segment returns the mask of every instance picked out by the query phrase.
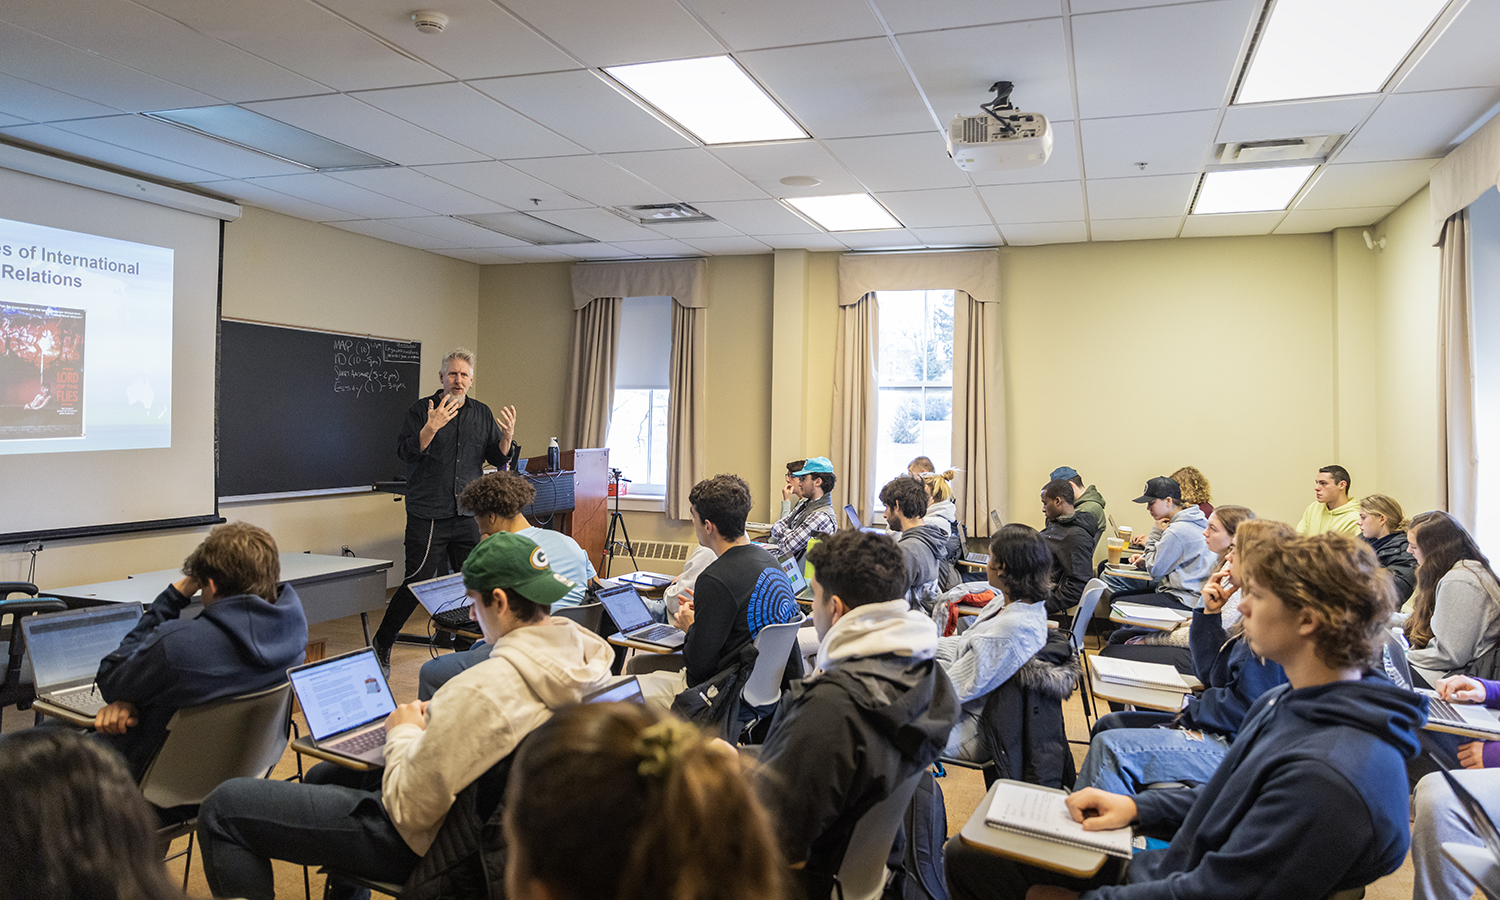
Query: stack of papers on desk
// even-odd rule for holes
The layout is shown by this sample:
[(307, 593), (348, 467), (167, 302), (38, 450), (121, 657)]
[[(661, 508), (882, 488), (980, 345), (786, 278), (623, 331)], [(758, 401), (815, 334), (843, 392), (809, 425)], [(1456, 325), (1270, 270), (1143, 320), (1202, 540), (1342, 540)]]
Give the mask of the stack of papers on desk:
[(1124, 578), (1146, 581), (1151, 581), (1151, 575), (1146, 571), (1130, 565), (1106, 565), (1105, 573)]
[(1160, 622), (1168, 624), (1180, 623), (1189, 619), (1191, 615), (1167, 608), (1121, 601), (1113, 603), (1113, 609), (1119, 617), (1143, 621)]
[(616, 576), (616, 581), (630, 584), (648, 589), (663, 587), (672, 583), (673, 576), (647, 571), (637, 571)]
[(1127, 859), (1131, 857), (1133, 850), (1131, 829), (1127, 827), (1103, 831), (1085, 831), (1082, 824), (1075, 821), (1065, 805), (1066, 793), (1010, 782), (1006, 782), (996, 792), (984, 818), (987, 825), (998, 828)]
[(1155, 663), (1148, 663), (1094, 655), (1089, 657), (1089, 663), (1102, 681), (1130, 686), (1170, 690), (1186, 692), (1191, 688), (1173, 666)]

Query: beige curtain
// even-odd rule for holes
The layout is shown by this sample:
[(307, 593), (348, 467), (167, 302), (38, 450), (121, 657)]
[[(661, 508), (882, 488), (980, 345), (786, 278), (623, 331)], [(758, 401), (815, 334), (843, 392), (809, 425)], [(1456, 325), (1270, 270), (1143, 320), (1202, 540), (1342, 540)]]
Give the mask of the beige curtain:
[(1004, 388), (1000, 334), (1000, 304), (981, 301), (963, 291), (955, 291), (954, 336), (953, 461), (960, 474), (954, 490), (959, 502), (958, 519), (966, 524), (972, 536), (984, 536), (991, 533), (989, 510), (996, 509), (1007, 519), (1007, 467)]
[(831, 458), (838, 477), (834, 492), (834, 509), (853, 503), (862, 521), (871, 522), (870, 490), (875, 464), (877, 417), (876, 375), (878, 368), (878, 303), (873, 292), (864, 294), (855, 304), (839, 306), (835, 356)]
[(668, 423), (668, 455), (665, 509), (668, 518), (685, 520), (691, 517), (689, 499), (690, 490), (704, 475), (704, 423), (706, 415), (706, 309), (689, 307), (674, 299), (672, 306), (672, 338), (671, 342)]
[(1450, 217), (1444, 227), (1441, 239), (1439, 363), (1439, 402), (1444, 418), (1440, 464), (1444, 469), (1442, 483), (1446, 493), (1446, 510), (1469, 530), (1474, 530), (1477, 510), (1478, 457), (1475, 422), (1475, 382), (1473, 320), (1469, 266), (1470, 250), (1469, 218), (1466, 209)]
[(575, 311), (567, 409), (563, 441), (566, 449), (595, 448), (606, 446), (612, 406), (622, 303), (620, 297), (599, 297)]

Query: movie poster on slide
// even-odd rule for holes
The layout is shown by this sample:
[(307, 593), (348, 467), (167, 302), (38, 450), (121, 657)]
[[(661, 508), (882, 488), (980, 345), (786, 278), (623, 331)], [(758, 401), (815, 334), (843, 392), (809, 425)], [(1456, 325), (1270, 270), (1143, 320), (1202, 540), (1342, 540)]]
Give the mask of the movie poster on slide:
[(86, 311), (58, 306), (47, 307), (8, 302), (0, 304), (0, 441), (42, 438), (80, 437), (84, 436), (83, 385)]

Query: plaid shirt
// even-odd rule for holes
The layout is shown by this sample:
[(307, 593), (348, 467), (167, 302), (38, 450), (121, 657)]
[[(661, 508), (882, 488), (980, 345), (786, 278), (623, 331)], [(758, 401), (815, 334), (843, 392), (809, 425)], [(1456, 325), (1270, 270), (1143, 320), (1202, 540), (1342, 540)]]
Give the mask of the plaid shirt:
[[(781, 552), (793, 554), (799, 558), (804, 554), (809, 539), (820, 534), (832, 534), (838, 530), (837, 519), (830, 499), (826, 496), (817, 501), (804, 500), (795, 507), (790, 514), (773, 524), (770, 533), (770, 542), (775, 544)], [(810, 510), (809, 505), (814, 503), (825, 504)]]

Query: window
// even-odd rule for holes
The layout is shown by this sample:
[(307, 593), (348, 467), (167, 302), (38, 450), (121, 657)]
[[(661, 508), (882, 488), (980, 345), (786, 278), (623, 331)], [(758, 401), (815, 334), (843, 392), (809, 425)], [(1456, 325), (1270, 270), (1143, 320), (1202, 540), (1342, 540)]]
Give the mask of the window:
[(915, 456), (931, 457), (938, 472), (951, 466), (953, 385), (954, 291), (915, 291), (875, 292), (879, 308), (879, 355), (875, 485), (873, 485), (873, 510), (883, 510), (877, 495), (885, 483), (904, 472)]
[(663, 496), (667, 480), (667, 432), (672, 301), (671, 297), (631, 297), (623, 299), (612, 409), (607, 441), (612, 466), (621, 469), (624, 477), (631, 480), (627, 495)]

